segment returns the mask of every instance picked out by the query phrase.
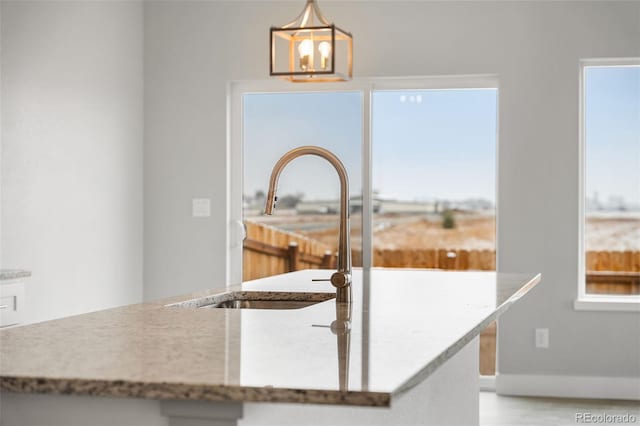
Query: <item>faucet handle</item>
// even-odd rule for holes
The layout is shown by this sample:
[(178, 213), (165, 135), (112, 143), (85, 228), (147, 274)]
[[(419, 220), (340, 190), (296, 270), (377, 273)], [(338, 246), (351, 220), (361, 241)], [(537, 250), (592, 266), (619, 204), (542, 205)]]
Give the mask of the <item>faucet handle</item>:
[(351, 282), (351, 275), (348, 273), (340, 271), (333, 273), (329, 281), (331, 282), (334, 287), (339, 288), (343, 288), (349, 286)]
[(348, 286), (351, 282), (351, 275), (347, 273), (343, 272), (334, 272), (330, 278), (326, 279), (312, 279), (313, 282), (331, 282), (334, 287), (339, 288), (343, 288)]

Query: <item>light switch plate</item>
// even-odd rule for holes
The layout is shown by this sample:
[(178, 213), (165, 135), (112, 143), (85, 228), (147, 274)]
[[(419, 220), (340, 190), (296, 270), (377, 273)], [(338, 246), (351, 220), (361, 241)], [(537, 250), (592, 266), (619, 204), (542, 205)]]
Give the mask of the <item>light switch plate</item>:
[(549, 347), (549, 329), (547, 328), (536, 328), (535, 331), (535, 344), (536, 348), (545, 348), (545, 349)]
[(210, 217), (211, 213), (211, 199), (207, 198), (192, 199), (192, 217)]

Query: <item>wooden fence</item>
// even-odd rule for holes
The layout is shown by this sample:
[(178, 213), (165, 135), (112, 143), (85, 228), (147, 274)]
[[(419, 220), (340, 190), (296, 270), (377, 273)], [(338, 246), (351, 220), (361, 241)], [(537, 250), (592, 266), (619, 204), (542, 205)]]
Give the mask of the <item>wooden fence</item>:
[(435, 249), (374, 249), (373, 258), (373, 265), (383, 267), (403, 267), (456, 270), (495, 270), (495, 251), (491, 250)]
[(640, 294), (640, 251), (589, 251), (586, 255), (586, 265), (587, 273), (586, 277), (587, 293), (594, 294)]
[(330, 251), (328, 246), (318, 241), (293, 233), (285, 232), (266, 225), (245, 221), (247, 232), (247, 237), (244, 242), (243, 259), (243, 280), (245, 281), (303, 269), (321, 268), (330, 269), (334, 268), (336, 263), (336, 256)]
[(613, 272), (617, 271), (626, 272), (640, 272), (640, 251), (634, 251), (629, 250), (625, 251), (588, 251), (586, 257), (586, 267), (587, 271), (609, 271)]
[[(243, 270), (243, 280), (249, 280), (297, 270), (318, 268), (329, 269), (335, 268), (337, 259), (328, 246), (318, 241), (294, 233), (286, 232), (259, 223), (247, 222), (247, 238), (244, 243)], [(383, 267), (400, 267), (457, 270), (496, 270), (495, 250), (429, 249), (374, 249), (373, 265)], [(587, 292), (598, 294), (640, 294), (640, 251), (588, 251), (586, 257), (587, 277)], [(361, 266), (361, 251), (352, 249), (353, 266)]]

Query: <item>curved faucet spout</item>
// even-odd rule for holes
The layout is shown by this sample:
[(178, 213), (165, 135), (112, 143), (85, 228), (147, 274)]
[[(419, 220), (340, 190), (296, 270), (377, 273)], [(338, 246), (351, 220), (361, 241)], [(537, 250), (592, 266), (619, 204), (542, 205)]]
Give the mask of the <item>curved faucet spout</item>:
[(349, 185), (347, 171), (340, 159), (333, 153), (323, 148), (315, 146), (303, 146), (294, 149), (283, 155), (275, 165), (271, 174), (265, 209), (265, 214), (272, 215), (277, 200), (276, 190), (281, 172), (292, 160), (305, 155), (312, 155), (320, 157), (326, 160), (335, 168), (340, 180), (340, 218), (337, 272), (332, 275), (330, 281), (337, 289), (337, 302), (351, 302), (351, 261), (350, 238), (350, 228), (349, 219), (350, 215), (349, 202)]

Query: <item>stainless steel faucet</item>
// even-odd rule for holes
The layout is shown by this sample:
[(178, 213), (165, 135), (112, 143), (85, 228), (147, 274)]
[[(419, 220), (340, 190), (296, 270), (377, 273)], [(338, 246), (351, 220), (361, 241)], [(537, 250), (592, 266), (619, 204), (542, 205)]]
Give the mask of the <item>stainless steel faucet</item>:
[(349, 209), (349, 185), (347, 171), (343, 164), (335, 154), (323, 148), (315, 146), (303, 146), (294, 149), (283, 155), (274, 166), (270, 179), (269, 188), (266, 201), (265, 214), (271, 216), (277, 200), (276, 190), (280, 174), (286, 165), (296, 158), (306, 155), (313, 155), (323, 158), (333, 165), (339, 176), (341, 192), (340, 197), (340, 217), (339, 238), (337, 272), (333, 273), (329, 280), (336, 289), (337, 294), (336, 302), (350, 303), (352, 299), (351, 282), (351, 263)]

